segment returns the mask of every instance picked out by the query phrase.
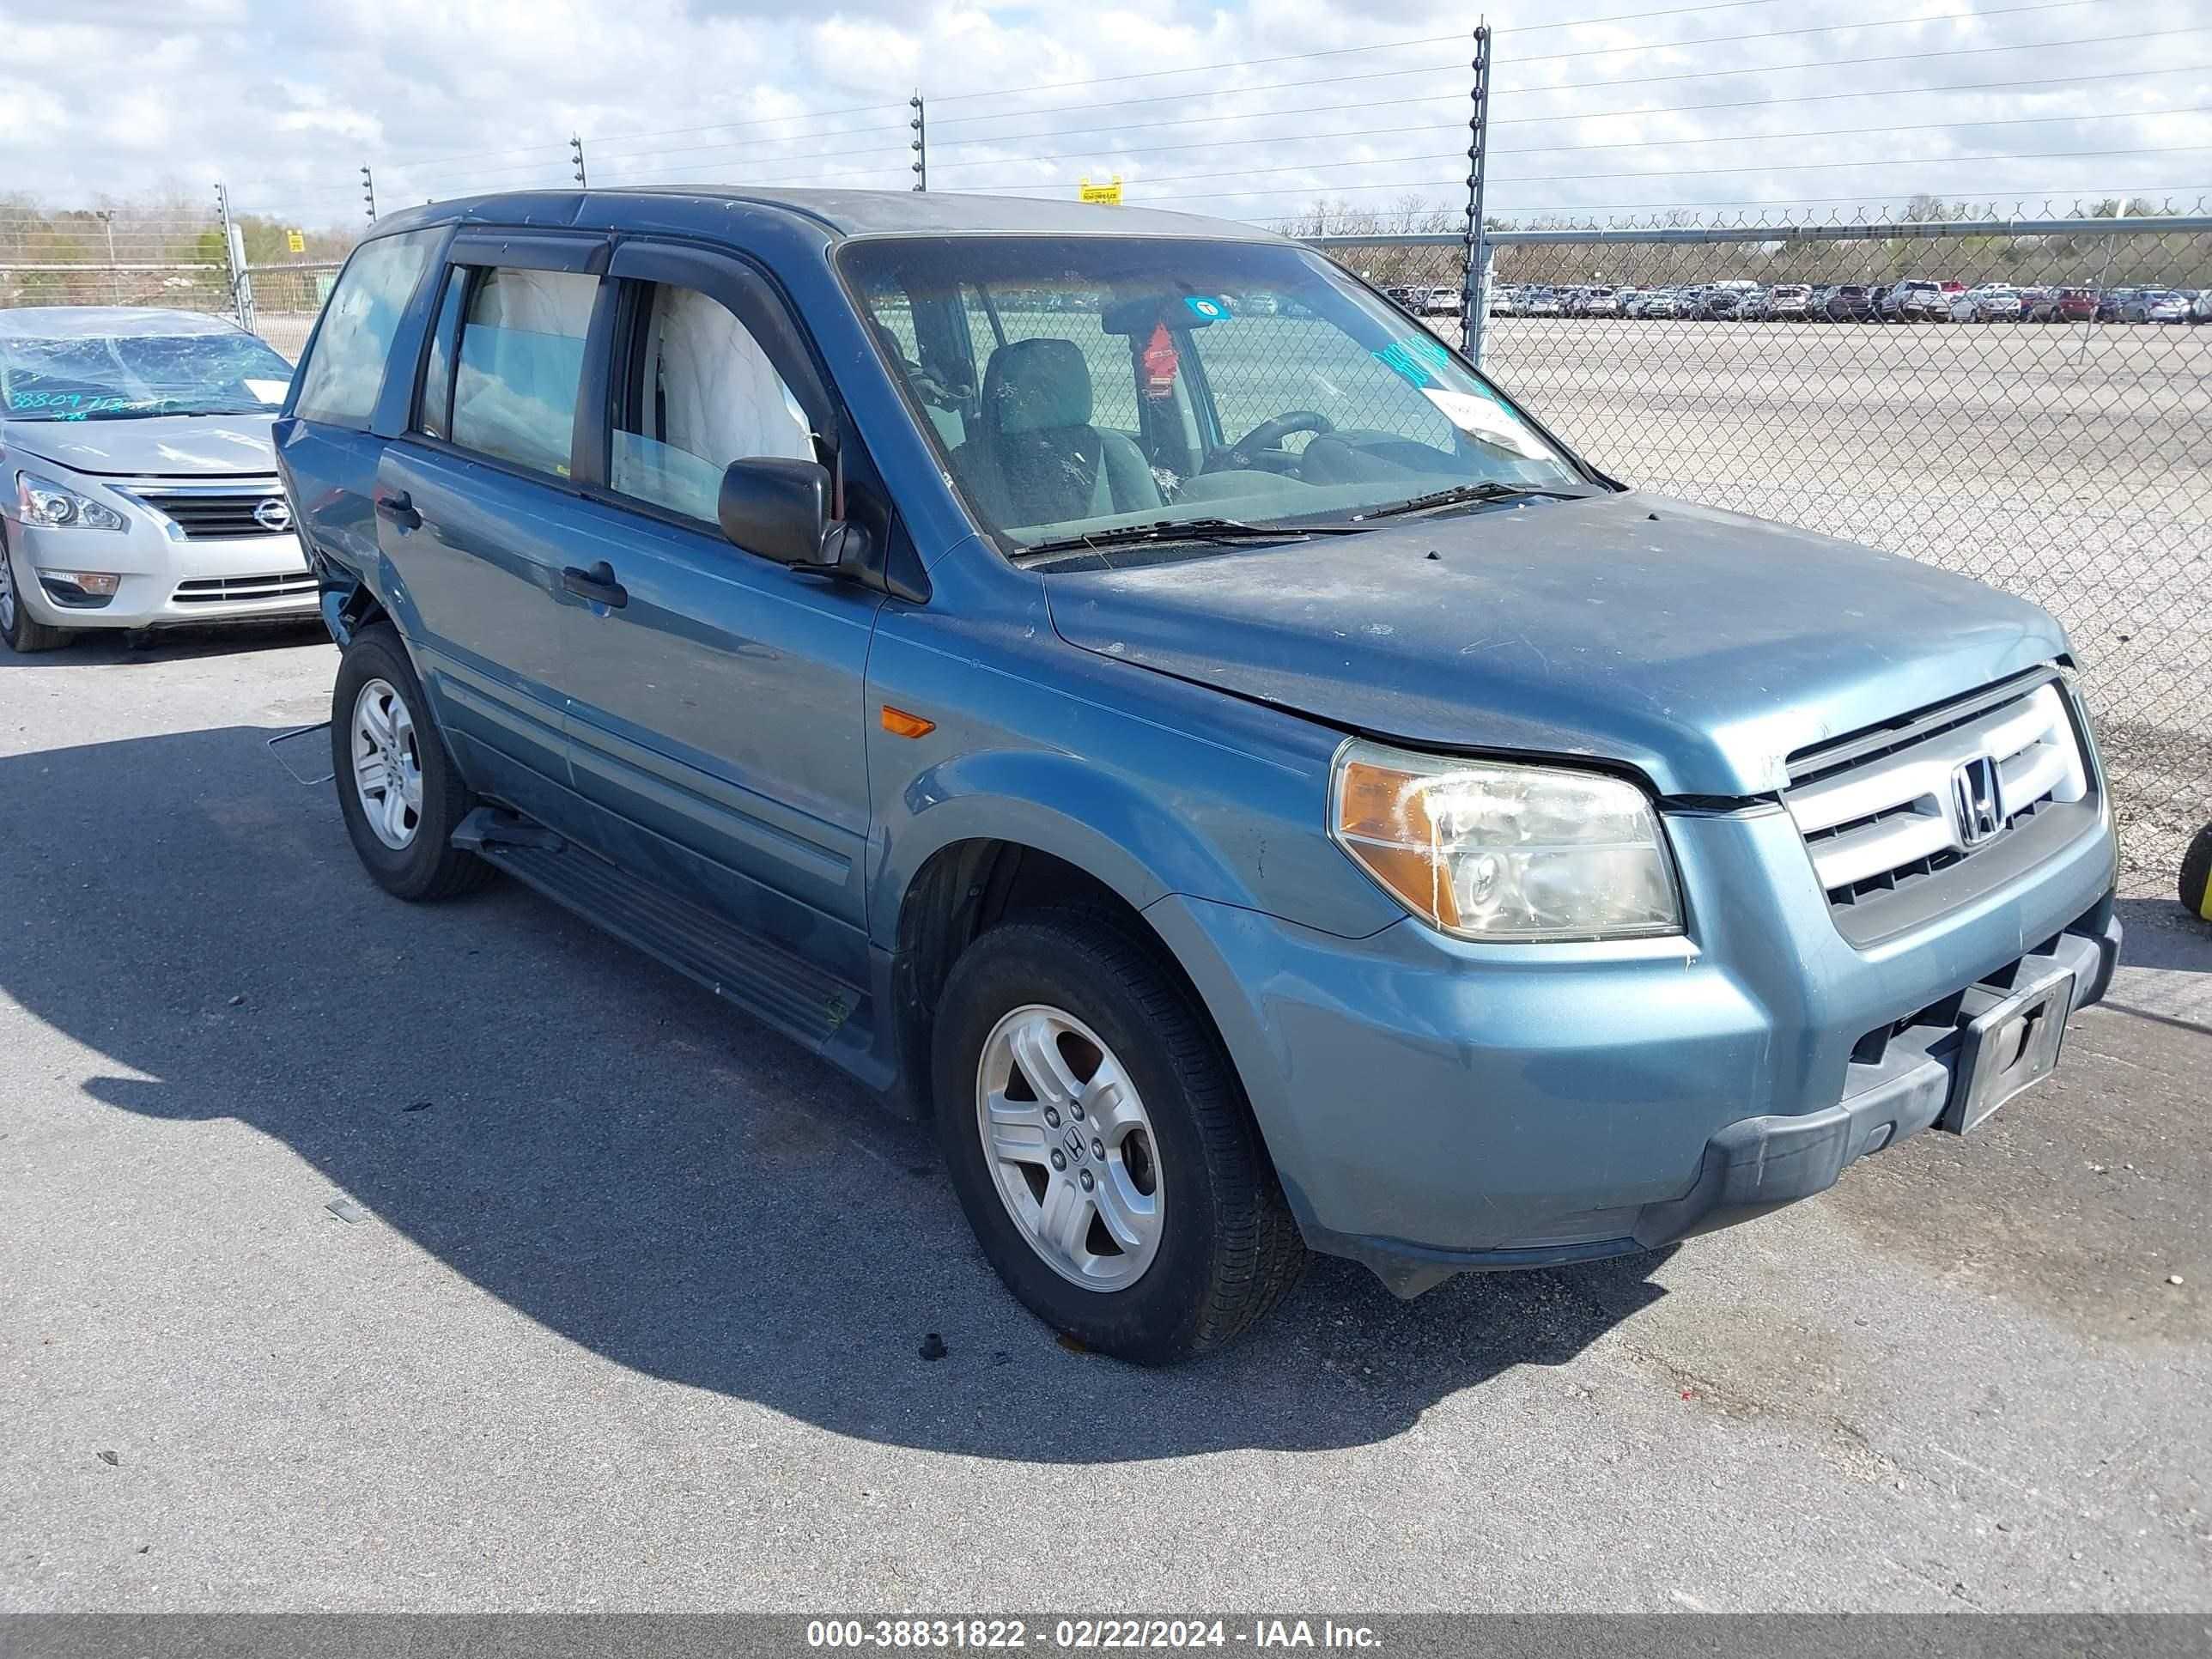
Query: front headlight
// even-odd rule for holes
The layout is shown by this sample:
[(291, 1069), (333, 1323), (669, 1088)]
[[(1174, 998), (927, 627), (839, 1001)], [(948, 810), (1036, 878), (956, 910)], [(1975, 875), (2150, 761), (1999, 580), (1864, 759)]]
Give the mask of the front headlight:
[(1458, 938), (1506, 941), (1647, 936), (1680, 933), (1683, 923), (1672, 871), (1656, 812), (1644, 792), (1621, 780), (1595, 773), (1425, 755), (1354, 739), (1339, 750), (1333, 776), (1330, 833), (1352, 858), (1417, 915)]
[(127, 528), (127, 520), (118, 513), (71, 489), (27, 471), (15, 473), (17, 517), (27, 526), (43, 528), (77, 527), (118, 532)]

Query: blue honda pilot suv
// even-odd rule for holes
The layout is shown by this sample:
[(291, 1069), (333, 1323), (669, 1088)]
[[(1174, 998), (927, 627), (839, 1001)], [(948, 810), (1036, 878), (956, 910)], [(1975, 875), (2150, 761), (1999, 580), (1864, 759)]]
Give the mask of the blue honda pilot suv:
[(626, 191), (505, 195), (431, 206), (382, 220), (338, 279), (276, 427), (278, 459), (342, 655), (331, 725), (339, 802), (362, 862), (399, 898), (443, 898), (504, 869), (935, 1121), (953, 1184), (992, 1265), (1039, 1316), (1101, 1351), (1164, 1362), (1231, 1339), (1279, 1299), (1313, 1249), (1358, 1259), (1404, 1297), (1460, 1271), (1567, 1263), (1654, 1248), (1823, 1190), (1852, 1162), (1929, 1127), (1963, 1132), (2053, 1068), (2069, 1014), (2104, 994), (2117, 953), (2114, 832), (2064, 634), (2041, 609), (1917, 562), (1625, 488), (1573, 452), (1413, 319), (1314, 252), (1243, 226), (1145, 210), (912, 193)]

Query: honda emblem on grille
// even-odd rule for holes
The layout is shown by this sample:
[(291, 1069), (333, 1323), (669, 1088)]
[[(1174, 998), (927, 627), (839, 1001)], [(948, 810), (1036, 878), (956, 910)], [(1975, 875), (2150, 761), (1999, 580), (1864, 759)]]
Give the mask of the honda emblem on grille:
[(290, 527), (292, 517), (288, 502), (282, 496), (270, 496), (262, 501), (254, 507), (252, 514), (255, 522), (269, 532), (280, 532)]
[(1990, 757), (1982, 755), (1956, 766), (1952, 775), (1954, 806), (1961, 846), (1976, 847), (1996, 835), (2004, 822), (1998, 763)]

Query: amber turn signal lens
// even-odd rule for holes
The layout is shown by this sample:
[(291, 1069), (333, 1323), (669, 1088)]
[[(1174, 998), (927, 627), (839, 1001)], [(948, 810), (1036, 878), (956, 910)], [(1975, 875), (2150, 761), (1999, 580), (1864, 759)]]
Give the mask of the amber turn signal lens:
[(920, 738), (936, 729), (936, 722), (889, 705), (883, 705), (880, 713), (881, 724), (886, 731), (896, 736), (908, 738)]

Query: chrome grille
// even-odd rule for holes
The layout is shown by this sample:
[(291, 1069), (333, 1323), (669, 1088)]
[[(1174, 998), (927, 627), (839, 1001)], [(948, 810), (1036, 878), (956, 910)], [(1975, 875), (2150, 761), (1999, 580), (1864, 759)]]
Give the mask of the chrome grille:
[(1972, 699), (1954, 715), (1938, 712), (1899, 729), (1893, 741), (1850, 744), (1826, 766), (1819, 751), (1793, 766), (1793, 783), (1783, 796), (1832, 904), (1848, 907), (1952, 867), (2007, 840), (2046, 807), (2082, 802), (2091, 796), (2091, 779), (2063, 694), (2057, 680), (2047, 678), (2008, 697)]
[(258, 575), (191, 580), (179, 584), (173, 597), (178, 605), (204, 605), (224, 603), (241, 603), (314, 595), (319, 589), (315, 576), (304, 570)]
[(256, 538), (291, 533), (291, 514), (276, 479), (231, 480), (219, 484), (189, 484), (168, 480), (150, 480), (125, 486), (130, 495), (172, 521), (186, 539)]

